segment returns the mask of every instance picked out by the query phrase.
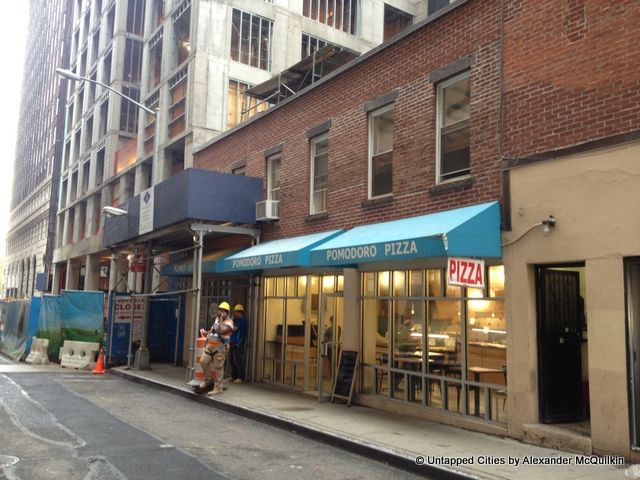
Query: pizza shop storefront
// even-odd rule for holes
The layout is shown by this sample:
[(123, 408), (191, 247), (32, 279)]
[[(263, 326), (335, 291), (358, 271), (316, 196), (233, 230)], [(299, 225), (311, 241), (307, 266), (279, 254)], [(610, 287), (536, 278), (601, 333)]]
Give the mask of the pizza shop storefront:
[(399, 402), (422, 415), (479, 418), (497, 424), (506, 423), (508, 413), (506, 383), (507, 324), (504, 312), (504, 272), (501, 261), (499, 204), (493, 202), (444, 212), (309, 236), (267, 242), (227, 258), (224, 262), (230, 271), (264, 265), (268, 255), (274, 260), (281, 258), (281, 269), (262, 270), (260, 296), (261, 313), (257, 365), (258, 379), (317, 394), (321, 400), (329, 399), (341, 349), (359, 351), (360, 365), (355, 402), (381, 408), (397, 408)]

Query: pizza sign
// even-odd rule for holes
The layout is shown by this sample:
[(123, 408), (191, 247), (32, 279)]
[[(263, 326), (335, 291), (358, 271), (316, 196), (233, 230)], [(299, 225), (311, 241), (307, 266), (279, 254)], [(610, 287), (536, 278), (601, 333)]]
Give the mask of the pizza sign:
[(447, 267), (447, 276), (448, 284), (453, 285), (481, 288), (485, 286), (485, 274), (484, 261), (482, 260), (463, 258), (452, 258), (448, 258)]

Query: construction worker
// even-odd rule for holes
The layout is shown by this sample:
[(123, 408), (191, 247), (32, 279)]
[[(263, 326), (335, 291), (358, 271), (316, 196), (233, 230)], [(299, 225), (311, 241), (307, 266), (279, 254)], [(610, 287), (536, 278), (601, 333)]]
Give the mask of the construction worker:
[(229, 352), (231, 367), (231, 375), (233, 383), (238, 384), (245, 382), (245, 367), (244, 353), (247, 337), (248, 322), (244, 315), (244, 306), (241, 304), (236, 304), (233, 309), (234, 330), (230, 338), (230, 348)]
[(226, 354), (229, 347), (229, 338), (234, 329), (234, 321), (229, 317), (230, 305), (226, 302), (221, 302), (218, 307), (217, 315), (211, 328), (206, 334), (207, 338), (207, 344), (204, 350), (200, 363), (202, 367), (205, 377), (204, 383), (199, 386), (198, 390), (202, 392), (210, 390), (209, 395), (215, 395), (223, 392), (223, 387), (224, 367), (226, 358)]

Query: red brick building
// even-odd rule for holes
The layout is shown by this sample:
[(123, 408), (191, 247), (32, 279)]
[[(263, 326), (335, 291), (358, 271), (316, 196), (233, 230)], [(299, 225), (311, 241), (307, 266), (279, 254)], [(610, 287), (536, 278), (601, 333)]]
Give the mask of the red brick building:
[[(634, 240), (640, 230), (640, 221), (627, 206), (640, 200), (640, 4), (636, 1), (600, 2), (595, 0), (541, 2), (461, 0), (251, 120), (196, 149), (193, 167), (264, 178), (265, 199), (279, 202), (278, 220), (262, 224), (261, 251), (236, 259), (241, 270), (265, 252), (277, 253), (270, 267), (263, 262), (252, 269), (263, 281), (254, 314), (257, 332), (255, 378), (318, 392), (322, 398), (335, 374), (336, 350), (322, 344), (358, 351), (363, 366), (356, 387), (357, 402), (395, 410), (399, 400), (406, 412), (438, 421), (534, 441), (544, 437), (549, 444), (586, 453), (618, 453), (632, 458), (640, 447), (640, 246)], [(465, 249), (466, 255), (451, 255), (452, 236), (438, 222), (470, 218), (500, 202), (503, 255)], [(340, 239), (358, 236), (370, 237), (370, 242), (410, 239), (407, 229), (434, 222), (445, 249), (429, 254), (369, 261)], [(486, 280), (482, 289), (445, 282), (448, 256), (470, 257), (482, 261)], [(310, 250), (311, 263), (277, 265), (278, 250), (268, 250), (271, 243), (317, 234), (300, 249)], [(341, 255), (342, 262), (313, 263), (318, 254)], [(468, 229), (469, 245), (480, 245), (479, 229)], [(565, 300), (556, 304), (549, 298), (552, 291)], [(391, 240), (384, 231), (400, 232)], [(417, 223), (401, 223), (416, 216)]]

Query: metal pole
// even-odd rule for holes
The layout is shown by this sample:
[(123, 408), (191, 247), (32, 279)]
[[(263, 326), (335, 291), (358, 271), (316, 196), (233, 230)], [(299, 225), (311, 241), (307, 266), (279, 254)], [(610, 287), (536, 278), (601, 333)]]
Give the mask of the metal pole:
[(127, 365), (127, 369), (131, 369), (131, 359), (132, 341), (134, 321), (135, 303), (135, 299), (131, 293), (130, 300), (131, 310), (131, 314), (129, 328), (128, 342)]
[(152, 186), (154, 186), (161, 181), (161, 176), (159, 170), (159, 145), (160, 141), (159, 138), (161, 126), (161, 113), (159, 105), (155, 112), (155, 123), (154, 142), (154, 146), (152, 162)]
[(193, 381), (193, 376), (195, 369), (195, 356), (196, 338), (198, 334), (198, 327), (200, 315), (200, 307), (202, 291), (202, 274), (201, 272), (202, 260), (203, 240), (204, 230), (197, 230), (197, 245), (194, 254), (193, 288), (195, 289), (195, 304), (192, 309), (192, 328), (190, 344), (190, 365), (187, 374), (187, 382)]
[[(141, 337), (140, 346), (136, 353), (134, 364), (135, 368), (141, 370), (148, 370), (150, 367), (150, 356), (147, 343), (148, 343), (148, 329), (150, 310), (149, 296), (145, 294), (143, 318), (141, 333)], [(152, 241), (148, 241), (146, 248), (146, 263), (144, 283), (144, 293), (148, 295), (151, 291), (153, 265), (152, 248)]]
[(109, 339), (107, 357), (107, 362), (112, 364), (113, 360), (113, 332), (115, 323), (114, 320), (114, 291), (110, 290), (108, 294), (108, 319)]

